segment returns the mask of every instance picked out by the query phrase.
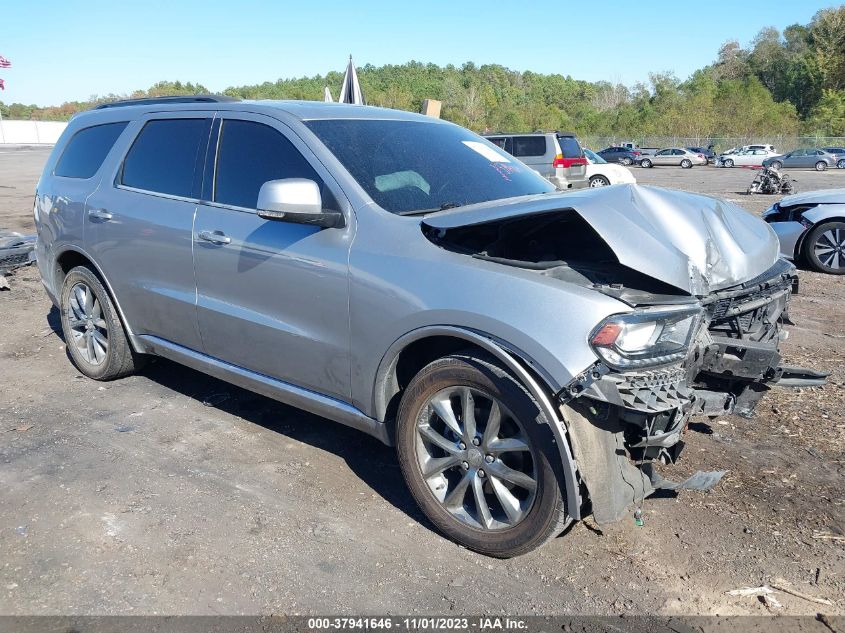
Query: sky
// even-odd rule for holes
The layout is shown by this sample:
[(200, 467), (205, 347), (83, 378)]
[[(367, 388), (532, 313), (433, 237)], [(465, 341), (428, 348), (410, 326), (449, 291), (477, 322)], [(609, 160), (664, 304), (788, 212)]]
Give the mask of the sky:
[(646, 80), (650, 72), (674, 71), (681, 79), (715, 59), (720, 44), (734, 38), (746, 46), (762, 27), (807, 23), (818, 10), (841, 3), (821, 0), (670, 0), (557, 0), (505, 2), (501, 0), (394, 0), (390, 1), (284, 0), (144, 0), (44, 0), (38, 1), (0, 0), (0, 54), (12, 62), (12, 68), (0, 70), (7, 89), (0, 93), (1, 101), (54, 105), (95, 95), (125, 94), (163, 80), (199, 82), (214, 92), (228, 87), (343, 70), (350, 53), (358, 65), (400, 64), (412, 60), (439, 64), (498, 63), (513, 69), (569, 75), (577, 79), (618, 81), (628, 85)]

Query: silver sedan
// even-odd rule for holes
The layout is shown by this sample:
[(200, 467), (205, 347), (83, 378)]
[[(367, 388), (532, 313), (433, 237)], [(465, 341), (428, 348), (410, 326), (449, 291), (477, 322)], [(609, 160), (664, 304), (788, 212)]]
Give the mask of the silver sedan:
[(763, 217), (770, 225), (778, 236), (781, 247), (781, 255), (789, 259), (803, 259), (814, 269), (821, 272), (833, 274), (845, 274), (845, 223), (842, 219), (845, 215), (845, 189), (831, 189), (793, 195), (784, 198), (765, 212)]
[(695, 165), (707, 165), (707, 160), (704, 155), (692, 152), (684, 148), (667, 148), (659, 151), (652, 156), (648, 156), (641, 158), (639, 162), (640, 166), (648, 168), (655, 166), (679, 166), (687, 169), (691, 168)]

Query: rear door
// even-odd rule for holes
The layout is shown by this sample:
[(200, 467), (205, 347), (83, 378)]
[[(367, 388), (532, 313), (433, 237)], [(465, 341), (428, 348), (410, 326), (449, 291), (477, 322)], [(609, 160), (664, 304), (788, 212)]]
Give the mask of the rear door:
[(101, 185), (89, 198), (86, 207), (86, 241), (89, 251), (102, 268), (134, 333), (153, 335), (195, 350), (202, 349), (196, 319), (196, 295), (192, 251), (192, 228), (200, 191), (203, 164), (213, 113), (206, 111), (181, 111), (177, 113), (154, 113), (134, 122), (121, 159), (110, 174), (104, 175)]
[[(350, 400), (348, 255), (354, 232), (354, 218), (339, 188), (303, 142), (279, 121), (263, 115), (227, 111), (215, 123), (212, 135), (218, 142), (210, 144), (203, 197), (197, 213), (194, 237), (194, 259), (197, 283), (198, 320), (206, 354), (243, 368), (346, 401)], [(342, 211), (347, 219), (345, 228), (329, 229), (260, 218), (255, 207), (262, 183), (282, 178), (308, 178), (320, 184), (324, 208)]]

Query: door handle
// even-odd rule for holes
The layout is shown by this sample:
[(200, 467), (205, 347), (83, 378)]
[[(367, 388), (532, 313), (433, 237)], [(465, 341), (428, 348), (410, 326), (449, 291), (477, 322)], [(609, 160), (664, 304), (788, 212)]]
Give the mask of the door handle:
[(198, 237), (203, 240), (220, 245), (225, 245), (231, 243), (231, 238), (218, 231), (207, 231), (205, 230), (198, 233)]
[(113, 218), (113, 214), (105, 210), (101, 209), (89, 209), (88, 213), (88, 217), (95, 220), (109, 221)]

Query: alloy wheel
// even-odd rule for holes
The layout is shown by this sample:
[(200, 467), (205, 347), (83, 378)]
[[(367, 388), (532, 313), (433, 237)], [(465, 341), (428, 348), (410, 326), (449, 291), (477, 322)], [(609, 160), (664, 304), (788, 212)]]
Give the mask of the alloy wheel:
[(845, 159), (840, 159), (837, 163), (837, 167), (840, 169), (845, 169)]
[(608, 186), (610, 183), (605, 177), (601, 176), (595, 176), (589, 180), (589, 186), (592, 188)]
[(816, 171), (824, 171), (828, 168), (826, 163), (822, 161), (818, 161), (815, 166)]
[(813, 246), (814, 253), (818, 260), (825, 266), (834, 270), (842, 270), (845, 266), (845, 229), (834, 227), (820, 234)]
[(102, 306), (91, 288), (83, 282), (79, 282), (72, 287), (70, 295), (68, 322), (71, 329), (72, 341), (85, 361), (92, 365), (100, 365), (105, 361), (109, 347), (107, 322), (103, 317)]
[(416, 452), (417, 464), (430, 491), (441, 505), (456, 519), (472, 528), (493, 531), (511, 528), (525, 519), (534, 504), (538, 486), (537, 462), (531, 449), (528, 437), (519, 421), (495, 398), (477, 389), (466, 386), (455, 386), (438, 391), (421, 410), (416, 425)]

